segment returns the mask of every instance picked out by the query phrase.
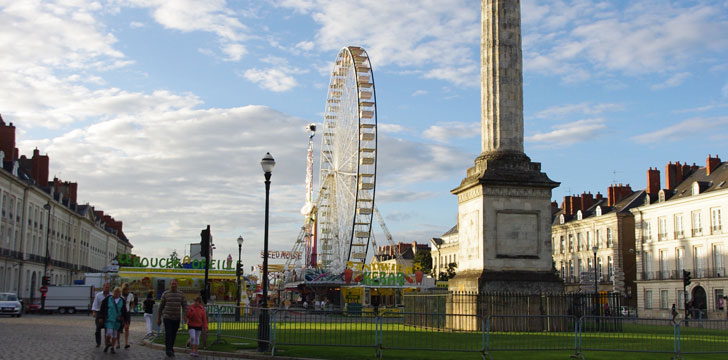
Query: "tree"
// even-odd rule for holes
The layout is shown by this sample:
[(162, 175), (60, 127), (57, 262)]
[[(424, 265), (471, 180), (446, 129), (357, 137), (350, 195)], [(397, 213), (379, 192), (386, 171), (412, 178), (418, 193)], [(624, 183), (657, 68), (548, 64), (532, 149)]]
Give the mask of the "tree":
[(438, 280), (441, 281), (448, 281), (448, 280), (453, 278), (456, 274), (455, 268), (456, 269), (458, 264), (454, 263), (449, 263), (446, 271), (439, 274)]
[(416, 268), (418, 264), (421, 270), (426, 274), (431, 274), (432, 268), (432, 259), (430, 250), (419, 250), (418, 248), (413, 260), (413, 264)]
[(179, 256), (176, 250), (176, 248), (170, 255), (170, 260), (171, 258), (172, 262), (175, 262), (175, 260), (180, 260)]

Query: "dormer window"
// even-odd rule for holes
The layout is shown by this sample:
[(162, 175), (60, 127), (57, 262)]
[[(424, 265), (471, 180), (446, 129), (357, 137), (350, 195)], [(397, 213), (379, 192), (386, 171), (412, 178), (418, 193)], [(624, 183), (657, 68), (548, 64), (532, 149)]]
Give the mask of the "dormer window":
[(692, 184), (692, 195), (696, 195), (700, 194), (700, 186), (698, 182), (697, 181)]
[(564, 224), (565, 220), (564, 216), (563, 214), (559, 216), (559, 222), (560, 224)]
[(601, 206), (597, 206), (596, 211), (596, 216), (601, 216), (602, 214), (602, 210)]
[(665, 202), (665, 192), (664, 190), (660, 190), (658, 194), (658, 202), (663, 203), (661, 202)]
[(581, 210), (578, 210), (577, 213), (577, 220), (581, 220), (583, 219), (583, 215)]

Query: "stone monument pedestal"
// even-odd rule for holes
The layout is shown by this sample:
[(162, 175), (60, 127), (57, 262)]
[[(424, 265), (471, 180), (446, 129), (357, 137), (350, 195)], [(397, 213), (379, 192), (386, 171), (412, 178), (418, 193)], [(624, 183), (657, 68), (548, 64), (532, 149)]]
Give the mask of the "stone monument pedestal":
[(563, 292), (563, 282), (554, 272), (552, 263), (551, 224), (551, 190), (559, 184), (540, 171), (540, 164), (532, 162), (525, 154), (514, 152), (488, 152), (476, 158), (474, 166), (469, 169), (460, 186), (452, 191), (458, 198), (459, 253), (457, 274), (449, 283), (449, 291), (486, 292), (506, 292), (530, 294)]

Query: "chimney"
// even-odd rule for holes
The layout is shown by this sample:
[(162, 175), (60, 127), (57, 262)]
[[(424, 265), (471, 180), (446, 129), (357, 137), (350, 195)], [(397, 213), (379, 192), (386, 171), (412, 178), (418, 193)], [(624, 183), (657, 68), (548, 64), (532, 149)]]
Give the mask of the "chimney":
[(719, 158), (717, 154), (715, 158), (713, 158), (709, 155), (706, 161), (706, 175), (708, 176), (720, 166), (721, 162), (720, 158)]
[(595, 197), (595, 200), (598, 201), (602, 200), (603, 199), (603, 195), (599, 192), (598, 191)]
[(680, 167), (682, 167), (681, 171), (682, 171), (683, 180), (687, 178), (692, 174), (692, 170), (690, 166), (686, 163), (685, 163)]
[(585, 211), (595, 203), (592, 193), (583, 193), (581, 196), (581, 211)]
[[(31, 175), (35, 180), (39, 186), (43, 187), (48, 186), (49, 168), (49, 159), (48, 155), (40, 155), (39, 150), (36, 148), (33, 153), (32, 164), (32, 168)], [(54, 183), (55, 185), (55, 178)]]
[(628, 196), (633, 192), (629, 184), (625, 185), (620, 184), (618, 185), (613, 185), (608, 188), (608, 206), (613, 206), (624, 198)]
[(665, 169), (666, 184), (666, 189), (669, 190), (674, 190), (676, 186), (679, 182), (677, 180), (677, 169), (678, 165), (671, 162), (669, 162)]
[(650, 195), (657, 195), (660, 189), (660, 171), (657, 169), (652, 169), (651, 166), (647, 172), (647, 193)]
[(0, 115), (0, 150), (4, 151), (4, 156), (3, 161), (11, 161), (15, 160), (15, 155), (17, 152), (15, 146), (15, 128), (12, 123), (6, 125)]
[(581, 203), (580, 198), (574, 195), (573, 194), (570, 198), (571, 205), (570, 206), (571, 211), (570, 216), (575, 214), (580, 210), (584, 211), (581, 208)]
[(552, 213), (554, 213), (558, 211), (559, 209), (558, 203), (556, 201), (552, 201), (551, 203), (551, 207)]
[(571, 196), (564, 196), (564, 202), (562, 207), (565, 215), (569, 215), (573, 214), (571, 205)]

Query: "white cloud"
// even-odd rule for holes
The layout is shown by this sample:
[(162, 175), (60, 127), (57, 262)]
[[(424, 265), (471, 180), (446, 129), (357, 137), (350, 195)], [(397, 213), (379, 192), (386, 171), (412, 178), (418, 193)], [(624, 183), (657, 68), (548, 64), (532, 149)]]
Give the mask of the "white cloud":
[(130, 21), (129, 27), (134, 29), (139, 28), (145, 27), (146, 25), (144, 23), (136, 21), (132, 21), (131, 23)]
[(536, 133), (530, 136), (526, 136), (526, 140), (531, 142), (544, 143), (563, 146), (570, 145), (577, 143), (590, 141), (599, 136), (599, 132), (606, 129), (605, 120), (596, 118), (598, 119), (588, 119), (567, 123), (561, 124), (554, 126), (552, 131), (545, 133)]
[(259, 69), (255, 68), (246, 70), (243, 74), (244, 77), (264, 89), (276, 92), (283, 92), (291, 89), (298, 85), (294, 77), (290, 75), (290, 72), (288, 68), (283, 67), (281, 68), (275, 68)]
[[(535, 5), (535, 1), (524, 1), (524, 64), (526, 70), (557, 74), (565, 78), (585, 80), (594, 75), (598, 76), (606, 70), (614, 70), (629, 74), (658, 73), (679, 69), (698, 55), (723, 52), (728, 46), (728, 24), (719, 5), (700, 2), (693, 5), (679, 6), (683, 3), (661, 3), (659, 7), (647, 0), (628, 2), (627, 8), (619, 9), (615, 3), (584, 0), (564, 1), (557, 0)], [(573, 72), (583, 74), (575, 78)]]
[(417, 90), (414, 92), (412, 94), (413, 97), (420, 96), (428, 94), (428, 92), (429, 91), (420, 89), (421, 90)]
[(243, 56), (247, 52), (244, 46), (240, 44), (234, 43), (236, 44), (230, 44), (223, 46), (222, 51), (228, 56), (226, 60), (233, 61), (239, 61)]
[(681, 85), (686, 79), (692, 75), (691, 73), (687, 72), (681, 72), (674, 75), (664, 81), (664, 82), (652, 85), (651, 88), (653, 90), (658, 90), (675, 87)]
[(463, 122), (447, 122), (431, 126), (423, 132), (422, 137), (430, 139), (440, 142), (445, 143), (455, 139), (471, 138), (481, 135), (481, 122), (475, 122), (465, 123)]
[(305, 51), (312, 51), (315, 45), (312, 41), (301, 41), (295, 45), (296, 48)]
[(215, 34), (220, 44), (221, 51), (226, 55), (225, 59), (229, 61), (238, 61), (245, 53), (245, 49), (242, 43), (248, 39), (248, 27), (239, 20), (239, 15), (227, 7), (225, 0), (209, 0), (205, 1), (185, 0), (168, 1), (164, 0), (119, 0), (120, 5), (151, 9), (153, 19), (165, 28), (185, 32), (203, 31)]
[(449, 81), (462, 85), (472, 85), (476, 83), (470, 79), (479, 77), (475, 64), (479, 52), (473, 50), (472, 44), (477, 44), (480, 34), (479, 20), (480, 16), (479, 5), (463, 0), (412, 0), (392, 2), (352, 2), (333, 0), (289, 1), (278, 2), (280, 6), (291, 8), (310, 15), (320, 26), (315, 38), (316, 45), (324, 50), (337, 50), (343, 46), (350, 45), (363, 46), (369, 54), (373, 64), (377, 68), (392, 64), (402, 67), (435, 66), (435, 70), (429, 71), (426, 77)]
[(380, 132), (387, 133), (398, 133), (407, 131), (407, 130), (404, 126), (397, 124), (384, 123), (378, 122), (377, 126), (377, 130)]
[(583, 103), (552, 106), (546, 109), (539, 111), (533, 117), (546, 119), (561, 118), (574, 114), (587, 115), (597, 115), (605, 112), (618, 111), (623, 110), (624, 106), (622, 104), (610, 103), (603, 103), (593, 104), (585, 102), (581, 102)]
[(724, 98), (728, 98), (728, 82), (726, 82), (726, 84), (722, 87), (721, 92), (721, 93)]
[(691, 118), (678, 123), (656, 131), (632, 137), (632, 140), (638, 143), (652, 143), (669, 141), (673, 142), (678, 141), (683, 141), (689, 137), (701, 134), (709, 134), (714, 137), (723, 134), (728, 133), (728, 117), (713, 117), (711, 118)]

